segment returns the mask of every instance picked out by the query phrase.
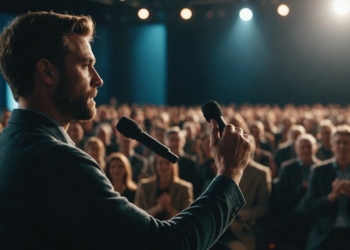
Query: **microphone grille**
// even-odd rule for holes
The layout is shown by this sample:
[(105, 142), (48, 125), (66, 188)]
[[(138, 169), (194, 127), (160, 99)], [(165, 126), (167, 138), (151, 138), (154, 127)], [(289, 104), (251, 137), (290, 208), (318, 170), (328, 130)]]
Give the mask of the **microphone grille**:
[(141, 128), (135, 121), (131, 119), (126, 117), (122, 117), (118, 122), (116, 126), (117, 130), (126, 137), (129, 138), (134, 139), (139, 138), (137, 137), (143, 133), (141, 132), (143, 132)]
[(219, 104), (215, 101), (208, 101), (203, 105), (201, 109), (202, 109), (203, 115), (208, 122), (210, 122), (211, 119), (214, 119), (223, 115), (222, 109), (221, 108)]

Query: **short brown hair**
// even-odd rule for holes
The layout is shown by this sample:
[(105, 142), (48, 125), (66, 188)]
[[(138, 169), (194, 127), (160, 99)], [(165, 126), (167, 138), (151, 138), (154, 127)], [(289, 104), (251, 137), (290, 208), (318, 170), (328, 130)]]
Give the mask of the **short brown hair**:
[(93, 20), (88, 16), (79, 16), (49, 12), (28, 12), (17, 17), (6, 27), (0, 36), (0, 68), (13, 93), (14, 98), (18, 101), (19, 96), (27, 96), (32, 92), (34, 84), (33, 79), (35, 68), (38, 60), (45, 58), (62, 70), (65, 68), (64, 59), (70, 50), (70, 46), (67, 35), (76, 34), (88, 37), (90, 41), (93, 39), (95, 31), (95, 25)]

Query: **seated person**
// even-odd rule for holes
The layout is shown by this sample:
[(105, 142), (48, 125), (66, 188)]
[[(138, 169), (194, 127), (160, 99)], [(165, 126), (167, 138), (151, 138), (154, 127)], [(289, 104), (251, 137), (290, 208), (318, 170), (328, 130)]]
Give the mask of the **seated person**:
[(155, 176), (147, 179), (140, 180), (138, 189), (136, 193), (135, 205), (143, 209), (148, 213), (158, 219), (163, 220), (168, 220), (180, 212), (188, 207), (193, 200), (193, 191), (192, 184), (179, 178), (177, 164), (172, 163), (158, 155), (155, 155), (153, 165)]
[(98, 163), (101, 168), (101, 169), (105, 170), (105, 148), (103, 142), (98, 137), (94, 137), (94, 136), (87, 139), (84, 144), (84, 151), (88, 154)]
[(129, 202), (134, 202), (135, 194), (137, 189), (137, 185), (133, 182), (132, 177), (132, 172), (131, 165), (129, 161), (126, 156), (121, 153), (117, 152), (118, 153), (113, 153), (108, 156), (106, 162), (106, 176), (111, 182), (113, 186), (115, 191), (119, 192), (121, 196), (123, 196), (127, 198)]
[(277, 221), (278, 233), (281, 236), (279, 246), (287, 249), (304, 249), (306, 242), (308, 233), (310, 229), (312, 218), (310, 214), (305, 211), (304, 202), (308, 186), (311, 166), (320, 162), (316, 157), (317, 143), (315, 137), (310, 134), (302, 134), (297, 139), (295, 143), (295, 149), (297, 157), (283, 163), (281, 169), (280, 175), (276, 190), (276, 207), (278, 214)]

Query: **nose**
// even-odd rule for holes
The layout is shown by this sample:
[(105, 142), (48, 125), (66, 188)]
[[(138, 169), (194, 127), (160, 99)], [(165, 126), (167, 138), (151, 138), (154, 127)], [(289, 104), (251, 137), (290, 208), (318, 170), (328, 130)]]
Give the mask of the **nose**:
[(95, 68), (92, 68), (92, 77), (91, 82), (92, 86), (97, 88), (102, 86), (103, 84), (103, 80), (99, 75)]

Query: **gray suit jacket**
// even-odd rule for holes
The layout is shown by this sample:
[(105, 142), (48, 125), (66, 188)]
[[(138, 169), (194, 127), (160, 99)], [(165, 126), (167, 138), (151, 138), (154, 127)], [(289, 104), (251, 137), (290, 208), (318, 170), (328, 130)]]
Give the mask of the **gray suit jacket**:
[(238, 186), (228, 177), (220, 176), (214, 180), (202, 196), (192, 203), (190, 207), (169, 221), (163, 222), (156, 220), (115, 192), (110, 182), (95, 161), (87, 154), (69, 143), (66, 138), (53, 122), (43, 115), (27, 110), (13, 110), (8, 126), (0, 133), (0, 249), (201, 249), (208, 249), (227, 227), (243, 206), (245, 202)]

